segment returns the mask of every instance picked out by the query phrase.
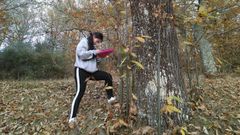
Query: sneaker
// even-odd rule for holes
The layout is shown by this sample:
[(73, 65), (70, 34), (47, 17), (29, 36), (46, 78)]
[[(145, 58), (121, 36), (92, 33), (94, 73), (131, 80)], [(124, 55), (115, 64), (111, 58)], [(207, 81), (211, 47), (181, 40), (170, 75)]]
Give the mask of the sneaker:
[(108, 103), (111, 104), (115, 102), (116, 98), (117, 97), (110, 97), (112, 98), (108, 99)]
[(72, 118), (70, 119), (69, 120), (69, 126), (71, 129), (75, 128), (76, 124), (76, 118)]

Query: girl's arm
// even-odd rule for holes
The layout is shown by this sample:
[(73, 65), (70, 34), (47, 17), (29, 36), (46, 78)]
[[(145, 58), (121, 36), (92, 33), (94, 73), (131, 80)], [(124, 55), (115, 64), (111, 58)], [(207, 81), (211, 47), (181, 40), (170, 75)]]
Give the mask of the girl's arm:
[(95, 58), (99, 51), (97, 50), (88, 50), (88, 44), (87, 39), (82, 39), (77, 46), (76, 52), (77, 50), (77, 55), (78, 55), (80, 59), (85, 60), (90, 60), (94, 58)]

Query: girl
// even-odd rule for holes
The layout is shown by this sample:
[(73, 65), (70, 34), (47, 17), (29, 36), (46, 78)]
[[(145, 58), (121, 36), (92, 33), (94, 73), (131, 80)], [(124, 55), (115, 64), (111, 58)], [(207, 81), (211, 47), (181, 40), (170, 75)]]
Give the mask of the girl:
[(100, 51), (95, 49), (95, 45), (97, 45), (103, 41), (103, 34), (99, 32), (94, 32), (93, 34), (92, 32), (88, 38), (83, 38), (79, 43), (77, 46), (76, 51), (76, 58), (74, 66), (75, 66), (75, 74), (76, 92), (75, 96), (72, 102), (71, 110), (70, 114), (69, 123), (75, 123), (76, 121), (76, 117), (79, 105), (80, 102), (84, 94), (86, 86), (86, 79), (90, 77), (91, 78), (95, 80), (105, 80), (105, 85), (107, 86), (111, 86), (106, 90), (108, 101), (109, 104), (113, 103), (116, 99), (113, 94), (112, 85), (112, 78), (111, 74), (108, 73), (97, 69), (97, 62), (96, 58)]

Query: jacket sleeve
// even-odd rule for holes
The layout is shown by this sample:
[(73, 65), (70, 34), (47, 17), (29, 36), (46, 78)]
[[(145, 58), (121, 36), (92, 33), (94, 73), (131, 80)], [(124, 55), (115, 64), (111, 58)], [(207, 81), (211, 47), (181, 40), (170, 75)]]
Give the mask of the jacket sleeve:
[(80, 59), (85, 60), (89, 60), (93, 58), (97, 55), (96, 52), (96, 50), (88, 50), (88, 44), (87, 40), (83, 39), (82, 39), (77, 46), (76, 52)]

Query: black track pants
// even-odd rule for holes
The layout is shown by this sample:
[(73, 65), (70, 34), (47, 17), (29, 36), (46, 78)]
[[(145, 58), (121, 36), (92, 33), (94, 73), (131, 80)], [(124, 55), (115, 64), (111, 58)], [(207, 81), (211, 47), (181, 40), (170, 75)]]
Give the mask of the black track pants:
[[(105, 80), (105, 85), (113, 87), (112, 86), (112, 78), (111, 74), (108, 73), (103, 71), (97, 71), (93, 73), (86, 72), (86, 71), (77, 67), (75, 67), (75, 77), (76, 89), (76, 93), (72, 102), (71, 110), (70, 115), (70, 119), (76, 117), (76, 115), (78, 111), (79, 104), (85, 92), (87, 81), (85, 81), (91, 78), (91, 80)], [(107, 97), (109, 100), (112, 96), (113, 98), (113, 91), (112, 89), (106, 89)]]

